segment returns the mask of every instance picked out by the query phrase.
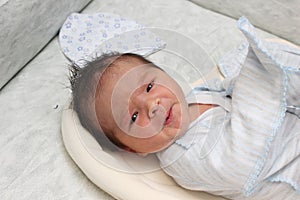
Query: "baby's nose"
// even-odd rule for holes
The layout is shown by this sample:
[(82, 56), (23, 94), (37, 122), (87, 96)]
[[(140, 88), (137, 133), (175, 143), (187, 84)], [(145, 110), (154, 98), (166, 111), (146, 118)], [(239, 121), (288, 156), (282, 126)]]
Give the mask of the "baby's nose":
[(153, 118), (158, 110), (160, 105), (159, 106), (160, 102), (160, 99), (158, 98), (154, 98), (156, 99), (149, 100), (147, 101), (148, 113), (149, 118)]

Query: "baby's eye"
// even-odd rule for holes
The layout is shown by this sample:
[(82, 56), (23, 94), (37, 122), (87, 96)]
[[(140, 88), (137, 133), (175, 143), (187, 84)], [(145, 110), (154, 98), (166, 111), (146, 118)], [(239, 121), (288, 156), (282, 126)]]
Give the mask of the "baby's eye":
[(152, 88), (154, 84), (154, 83), (153, 79), (148, 85), (146, 90), (147, 92), (148, 93)]
[(138, 116), (138, 112), (136, 112), (132, 115), (131, 119), (131, 123), (134, 123), (136, 120)]

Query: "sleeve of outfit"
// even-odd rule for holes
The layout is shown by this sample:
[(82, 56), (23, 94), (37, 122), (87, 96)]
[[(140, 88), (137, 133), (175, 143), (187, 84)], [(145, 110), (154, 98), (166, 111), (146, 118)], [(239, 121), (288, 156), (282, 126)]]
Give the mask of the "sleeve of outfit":
[(229, 81), (218, 91), (200, 88), (187, 97), (188, 102), (216, 103), (218, 107), (208, 110), (190, 125), (189, 129), (185, 135), (168, 148), (158, 153), (158, 157), (164, 170), (182, 186), (189, 189), (203, 191), (233, 199), (300, 199), (300, 120), (299, 116), (300, 96), (300, 73), (299, 69), (300, 63), (300, 56), (298, 47), (287, 44), (261, 40), (256, 34), (253, 27), (246, 18), (242, 17), (238, 22), (239, 27), (246, 37), (248, 42), (246, 55), (241, 63), (242, 67), (238, 66), (234, 69), (230, 69), (230, 65), (227, 65), (227, 77)]

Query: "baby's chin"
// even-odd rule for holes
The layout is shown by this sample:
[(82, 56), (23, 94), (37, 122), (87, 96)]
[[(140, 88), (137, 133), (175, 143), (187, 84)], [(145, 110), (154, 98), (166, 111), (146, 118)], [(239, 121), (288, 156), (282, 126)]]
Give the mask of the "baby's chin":
[(157, 146), (153, 148), (145, 149), (139, 153), (137, 154), (141, 155), (145, 155), (159, 152), (164, 150), (171, 146), (175, 141), (181, 137), (182, 136), (176, 135), (176, 137), (172, 137), (168, 135), (164, 135), (159, 137), (161, 138), (159, 139), (163, 139), (164, 142)]

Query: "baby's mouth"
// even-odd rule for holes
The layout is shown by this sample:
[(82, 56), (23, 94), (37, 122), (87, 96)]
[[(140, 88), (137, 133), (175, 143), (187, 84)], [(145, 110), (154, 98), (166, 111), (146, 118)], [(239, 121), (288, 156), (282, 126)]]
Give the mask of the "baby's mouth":
[(173, 106), (172, 106), (167, 113), (167, 116), (165, 120), (164, 125), (166, 125), (166, 126), (170, 124), (172, 121), (173, 115), (172, 110)]

